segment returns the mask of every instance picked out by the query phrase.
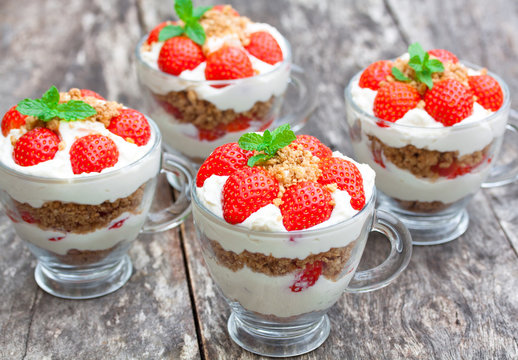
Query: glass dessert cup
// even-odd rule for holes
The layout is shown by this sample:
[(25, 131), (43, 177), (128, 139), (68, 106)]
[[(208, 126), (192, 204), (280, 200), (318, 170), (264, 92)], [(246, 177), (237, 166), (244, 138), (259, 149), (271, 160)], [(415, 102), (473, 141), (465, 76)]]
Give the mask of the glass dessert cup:
[(261, 131), (286, 123), (290, 123), (292, 130), (296, 131), (302, 128), (316, 104), (316, 93), (309, 74), (291, 63), (291, 51), (285, 38), (287, 53), (283, 61), (271, 71), (251, 77), (232, 80), (187, 80), (161, 71), (151, 66), (143, 60), (140, 49), (148, 36), (144, 36), (139, 42), (136, 49), (136, 67), (139, 80), (145, 100), (144, 109), (157, 123), (164, 137), (164, 147), (168, 152), (181, 153), (195, 164), (201, 164), (216, 147), (231, 142), (236, 142), (243, 133)]
[[(155, 136), (149, 141), (155, 141), (149, 151), (141, 158), (123, 167), (103, 174), (99, 173), (61, 179), (28, 175), (9, 168), (0, 163), (0, 199), (4, 212), (11, 220), (17, 234), (26, 244), (38, 261), (35, 271), (36, 283), (47, 292), (60, 298), (79, 299), (95, 298), (116, 291), (127, 282), (132, 272), (132, 264), (127, 252), (132, 243), (141, 232), (156, 232), (166, 230), (180, 224), (190, 212), (190, 202), (187, 193), (192, 181), (191, 172), (173, 155), (165, 153), (161, 160), (161, 136), (156, 124), (147, 118)], [(169, 208), (150, 215), (149, 210), (155, 193), (156, 177), (162, 166), (163, 171), (170, 173), (182, 187), (178, 200)]]
[[(222, 295), (230, 306), (232, 312), (228, 322), (228, 331), (232, 339), (243, 348), (257, 354), (275, 357), (295, 356), (314, 350), (326, 340), (330, 331), (330, 321), (326, 314), (344, 292), (366, 292), (386, 286), (404, 270), (410, 260), (412, 244), (410, 235), (402, 223), (388, 213), (374, 210), (375, 202), (374, 195), (361, 211), (351, 218), (336, 224), (318, 229), (286, 232), (268, 232), (251, 230), (241, 226), (228, 224), (202, 205), (193, 186), (193, 216), (198, 238), (201, 244), (205, 261), (213, 279)], [(380, 266), (364, 271), (356, 271), (370, 231), (382, 232), (391, 242), (391, 253)], [(317, 263), (322, 265), (322, 273), (313, 284), (306, 284), (302, 274)]]
[[(500, 186), (515, 180), (517, 176), (518, 164), (516, 160), (504, 165), (498, 164), (498, 156), (505, 134), (514, 138), (516, 144), (518, 132), (514, 126), (507, 124), (510, 107), (509, 89), (503, 80), (494, 74), (487, 72), (498, 81), (504, 94), (503, 104), (499, 110), (484, 118), (448, 127), (437, 128), (423, 127), (393, 123), (385, 121), (365, 112), (353, 99), (352, 91), (353, 85), (358, 82), (361, 72), (353, 77), (345, 90), (346, 113), (350, 136), (356, 160), (370, 165), (376, 171), (376, 186), (379, 191), (379, 207), (396, 215), (410, 230), (415, 245), (431, 245), (444, 243), (456, 239), (466, 231), (470, 220), (465, 207), (480, 187)], [(424, 166), (430, 158), (453, 159), (452, 166), (446, 168)], [(424, 175), (417, 170), (427, 167), (435, 173), (431, 177), (429, 172)], [(464, 63), (471, 68), (477, 69), (477, 67)]]

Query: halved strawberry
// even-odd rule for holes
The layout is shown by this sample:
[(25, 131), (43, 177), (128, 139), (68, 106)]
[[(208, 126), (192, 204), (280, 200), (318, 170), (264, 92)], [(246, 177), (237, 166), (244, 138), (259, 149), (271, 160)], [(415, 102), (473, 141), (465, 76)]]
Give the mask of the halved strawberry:
[(77, 139), (72, 145), (70, 151), (70, 160), (72, 168), (74, 174), (97, 172), (101, 172), (103, 169), (114, 166), (118, 162), (119, 152), (115, 142), (106, 136), (99, 134), (92, 134)]
[(201, 166), (197, 174), (196, 183), (198, 187), (202, 187), (206, 179), (212, 175), (226, 176), (232, 174), (237, 170), (246, 166), (248, 158), (252, 156), (254, 152), (241, 149), (237, 143), (229, 143), (216, 148)]
[(17, 105), (12, 106), (4, 115), (1, 124), (1, 130), (3, 135), (6, 136), (8, 135), (11, 129), (17, 129), (24, 125), (26, 121), (27, 115), (22, 114), (16, 110)]
[(200, 46), (190, 39), (184, 36), (177, 36), (165, 41), (160, 51), (157, 63), (160, 70), (173, 75), (178, 75), (185, 70), (191, 70), (195, 68), (205, 60), (205, 57)]
[(111, 132), (122, 137), (126, 140), (134, 143), (139, 146), (142, 146), (147, 144), (151, 136), (151, 129), (147, 120), (143, 114), (133, 109), (121, 109), (119, 115), (112, 118), (107, 128)]
[(381, 81), (387, 81), (387, 76), (391, 74), (392, 63), (387, 60), (380, 60), (369, 65), (363, 72), (360, 77), (359, 82), (359, 86), (362, 88), (368, 88), (374, 90), (378, 90)]
[(60, 141), (57, 135), (52, 131), (46, 128), (37, 127), (21, 136), (16, 143), (13, 150), (13, 156), (15, 163), (21, 166), (31, 166), (53, 159), (58, 150), (58, 146)]
[(248, 56), (245, 51), (239, 48), (231, 46), (225, 46), (213, 52), (208, 55), (206, 61), (205, 76), (207, 80), (226, 80), (250, 77), (254, 75), (253, 68)]
[(146, 43), (150, 45), (155, 42), (157, 42), (159, 38), (159, 34), (162, 29), (170, 23), (169, 21), (164, 21), (166, 22), (163, 22), (158, 25), (150, 32), (146, 41)]
[(374, 102), (373, 111), (375, 116), (382, 119), (393, 122), (401, 118), (410, 110), (416, 107), (421, 99), (420, 95), (416, 89), (408, 84), (396, 81), (394, 82), (390, 82), (380, 88), (377, 93)]
[(251, 119), (248, 117), (241, 115), (237, 117), (236, 117), (233, 121), (226, 125), (226, 130), (229, 132), (237, 132), (248, 129), (250, 127), (250, 123)]
[(223, 186), (222, 200), (223, 216), (226, 221), (231, 224), (237, 224), (242, 222), (253, 213), (263, 207), (271, 203), (277, 197), (279, 190), (279, 185), (277, 180), (263, 169), (258, 167), (251, 167), (245, 166), (231, 174)]
[(503, 102), (503, 93), (501, 88), (498, 82), (492, 77), (488, 75), (479, 75), (475, 76), (469, 76), (468, 80), (469, 82), (470, 88), (473, 93), (477, 98), (477, 102), (481, 105), (487, 110), (496, 111), (502, 106)]
[(93, 97), (100, 100), (106, 100), (106, 99), (96, 92), (93, 91), (88, 89), (82, 89), (80, 90), (82, 98), (87, 97)]
[(458, 63), (458, 59), (454, 54), (447, 50), (441, 49), (433, 49), (428, 51), (428, 55), (432, 55), (438, 59), (442, 62), (447, 62)]
[(341, 158), (329, 157), (321, 160), (319, 167), (323, 172), (317, 181), (323, 185), (336, 183), (339, 190), (346, 190), (351, 198), (350, 203), (353, 209), (360, 210), (365, 206), (365, 195), (362, 176), (356, 165), (349, 161)]
[(302, 181), (290, 186), (285, 192), (282, 197), (282, 203), (279, 207), (283, 218), (283, 224), (288, 231), (299, 230), (305, 229), (321, 223), (329, 218), (334, 207), (331, 203), (332, 197), (329, 191), (320, 183), (311, 181)]
[(447, 78), (434, 84), (433, 88), (427, 91), (424, 98), (425, 104), (425, 110), (437, 121), (446, 126), (450, 126), (461, 121), (472, 114), (474, 101), (472, 92), (456, 79)]
[(294, 283), (290, 286), (291, 292), (299, 292), (310, 287), (314, 285), (319, 278), (322, 272), (322, 261), (316, 261), (313, 263), (308, 263), (302, 271), (300, 271), (295, 274), (295, 279)]
[(333, 155), (331, 149), (326, 146), (322, 143), (315, 137), (308, 135), (297, 135), (296, 140), (291, 143), (301, 145), (304, 149), (309, 151), (315, 156), (320, 158), (329, 157)]
[(260, 32), (255, 32), (250, 35), (250, 43), (245, 47), (248, 52), (260, 60), (269, 64), (273, 65), (283, 60), (283, 54), (281, 49), (279, 45), (273, 36), (269, 33), (265, 31), (258, 31)]

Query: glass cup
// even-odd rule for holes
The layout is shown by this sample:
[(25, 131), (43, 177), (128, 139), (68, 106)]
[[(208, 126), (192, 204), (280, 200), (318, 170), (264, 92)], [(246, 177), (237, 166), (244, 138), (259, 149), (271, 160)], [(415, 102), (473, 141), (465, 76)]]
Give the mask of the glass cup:
[(282, 123), (290, 123), (292, 130), (297, 131), (304, 125), (316, 104), (316, 93), (310, 75), (291, 63), (291, 51), (288, 41), (283, 38), (284, 43), (283, 47), (286, 51), (284, 60), (272, 71), (251, 77), (233, 80), (201, 81), (187, 80), (161, 71), (144, 60), (140, 50), (147, 38), (146, 36), (139, 41), (136, 50), (136, 67), (139, 80), (145, 100), (144, 109), (157, 123), (163, 135), (165, 149), (169, 152), (179, 152), (196, 164), (201, 164), (216, 147), (231, 142), (236, 142), (243, 133), (261, 131), (271, 127), (276, 127)]
[[(268, 232), (251, 230), (241, 226), (229, 224), (209, 211), (200, 201), (194, 184), (192, 190), (194, 223), (206, 264), (217, 287), (230, 306), (232, 312), (228, 322), (228, 331), (232, 339), (243, 348), (257, 354), (276, 357), (295, 356), (314, 350), (322, 344), (329, 335), (330, 323), (327, 312), (344, 292), (363, 292), (378, 289), (389, 284), (405, 269), (411, 257), (412, 241), (410, 235), (402, 223), (388, 213), (375, 210), (374, 194), (360, 212), (350, 219), (321, 229), (284, 232)], [(370, 270), (356, 271), (370, 231), (380, 232), (388, 238), (391, 244), (391, 253), (382, 264)], [(307, 272), (312, 273), (318, 267), (322, 273), (312, 281), (308, 279)]]
[[(152, 147), (143, 157), (121, 168), (102, 174), (92, 174), (61, 179), (40, 177), (22, 173), (0, 164), (0, 201), (6, 214), (12, 221), (16, 233), (26, 244), (38, 261), (35, 271), (35, 279), (39, 286), (48, 293), (62, 298), (77, 299), (95, 298), (115, 291), (126, 283), (132, 272), (132, 264), (127, 252), (131, 244), (141, 232), (154, 232), (166, 230), (180, 224), (190, 212), (190, 200), (187, 195), (192, 178), (190, 171), (183, 160), (171, 154), (164, 154), (161, 161), (161, 136), (155, 123), (148, 118), (152, 131)], [(177, 181), (180, 195), (175, 203), (157, 213), (148, 214), (155, 193), (156, 179), (161, 167), (164, 171), (172, 174)]]
[[(484, 118), (448, 127), (423, 127), (399, 124), (385, 121), (363, 111), (354, 98), (353, 89), (362, 72), (353, 77), (345, 90), (347, 124), (354, 152), (357, 160), (370, 165), (376, 171), (376, 186), (379, 191), (379, 207), (395, 214), (410, 230), (415, 245), (430, 245), (443, 243), (456, 239), (466, 231), (470, 220), (465, 207), (480, 188), (506, 184), (516, 179), (518, 172), (518, 160), (495, 166), (504, 136), (511, 136), (516, 144), (518, 132), (514, 126), (507, 124), (510, 107), (510, 96), (508, 87), (503, 80), (494, 74), (488, 73), (500, 83), (504, 97), (503, 104), (499, 110)], [(469, 68), (478, 69), (474, 65), (467, 64)]]

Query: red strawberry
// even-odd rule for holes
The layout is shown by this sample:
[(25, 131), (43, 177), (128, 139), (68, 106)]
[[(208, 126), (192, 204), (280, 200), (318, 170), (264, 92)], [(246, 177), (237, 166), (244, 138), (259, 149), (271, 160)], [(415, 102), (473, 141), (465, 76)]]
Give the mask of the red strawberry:
[(387, 60), (380, 60), (369, 65), (363, 72), (360, 77), (359, 82), (359, 86), (362, 88), (369, 88), (373, 90), (378, 90), (381, 81), (386, 81), (387, 76), (391, 74), (392, 63)]
[(129, 140), (139, 146), (147, 145), (151, 135), (151, 128), (145, 116), (139, 112), (133, 109), (121, 109), (119, 115), (112, 118), (107, 128), (111, 132), (122, 137), (127, 141)]
[(305, 229), (321, 223), (329, 218), (334, 207), (331, 203), (332, 199), (330, 192), (320, 183), (311, 181), (302, 181), (290, 186), (285, 192), (282, 197), (282, 203), (279, 207), (283, 218), (283, 224), (288, 231), (299, 230)]
[(495, 79), (488, 75), (479, 75), (475, 76), (469, 76), (469, 79), (468, 79), (471, 90), (477, 98), (477, 102), (481, 105), (487, 110), (496, 111), (502, 106), (503, 102), (503, 93), (501, 87)]
[(166, 22), (163, 22), (158, 25), (150, 32), (146, 41), (146, 43), (150, 45), (153, 43), (158, 41), (160, 31), (166, 26), (170, 23), (168, 21), (164, 21)]
[(106, 100), (106, 99), (102, 97), (102, 96), (95, 92), (91, 90), (87, 89), (82, 89), (80, 90), (82, 98), (89, 97), (93, 97), (100, 100)]
[(296, 273), (295, 278), (295, 282), (290, 286), (291, 292), (299, 292), (310, 287), (314, 285), (320, 276), (322, 272), (322, 265), (321, 261), (316, 261), (313, 263), (308, 263), (302, 271)]
[(174, 75), (178, 75), (185, 70), (191, 70), (195, 68), (205, 60), (201, 47), (188, 38), (183, 36), (177, 36), (179, 37), (174, 37), (165, 41), (160, 51), (158, 59), (158, 68), (164, 72)]
[(101, 172), (103, 169), (114, 166), (118, 162), (119, 152), (115, 143), (109, 138), (103, 135), (97, 134), (91, 134), (77, 139), (72, 145), (70, 151), (70, 160), (72, 168), (74, 174), (97, 172)]
[(58, 149), (58, 145), (60, 141), (57, 135), (52, 131), (46, 128), (38, 127), (26, 133), (19, 138), (14, 147), (13, 152), (14, 162), (21, 166), (30, 166), (53, 159)]
[(439, 176), (449, 178), (447, 179), (452, 179), (469, 173), (474, 168), (471, 166), (459, 166), (458, 162), (453, 162), (450, 166), (446, 168), (442, 168), (437, 165), (431, 167), (431, 170), (437, 173)]
[(332, 157), (328, 157), (321, 160), (319, 167), (322, 171), (321, 177), (317, 181), (323, 185), (337, 183), (338, 189), (347, 191), (351, 198), (350, 203), (353, 209), (360, 210), (365, 206), (365, 195), (363, 185), (363, 179), (361, 174), (356, 165), (349, 161), (344, 159)]
[(376, 117), (389, 121), (394, 122), (404, 116), (406, 112), (416, 107), (421, 98), (417, 90), (408, 84), (396, 81), (388, 83), (380, 88), (377, 93), (374, 102), (373, 112)]
[(25, 124), (27, 116), (22, 114), (16, 110), (16, 105), (12, 107), (4, 114), (1, 125), (1, 130), (3, 135), (6, 136), (8, 135), (11, 129), (15, 129), (19, 128)]
[(198, 136), (199, 140), (206, 141), (214, 141), (226, 135), (227, 131), (220, 125), (218, 125), (218, 126), (212, 129), (203, 129), (199, 128), (198, 131)]
[(428, 51), (428, 55), (432, 55), (438, 59), (442, 62), (447, 62), (458, 63), (458, 59), (454, 54), (447, 50), (441, 49), (433, 49)]
[(226, 126), (226, 130), (229, 132), (238, 132), (249, 128), (251, 119), (248, 117), (241, 115), (228, 124)]
[(250, 77), (254, 75), (253, 68), (248, 56), (245, 51), (239, 48), (231, 46), (225, 46), (212, 53), (207, 56), (206, 63), (205, 76), (207, 80), (226, 80)]
[(281, 49), (279, 45), (273, 36), (269, 33), (265, 31), (258, 31), (260, 32), (255, 32), (250, 35), (250, 43), (245, 47), (248, 52), (257, 58), (269, 64), (273, 65), (283, 60), (283, 54)]
[(223, 12), (224, 10), (228, 9), (229, 13), (235, 16), (240, 16), (238, 12), (229, 5), (219, 4), (220, 5), (216, 5), (211, 9)]
[(461, 121), (472, 114), (474, 101), (472, 92), (456, 79), (447, 78), (434, 84), (433, 88), (427, 91), (424, 98), (425, 102), (425, 110), (437, 121), (446, 126), (450, 126)]
[(279, 185), (277, 180), (263, 169), (258, 167), (251, 167), (245, 166), (231, 174), (223, 186), (222, 202), (223, 216), (226, 221), (231, 224), (237, 224), (242, 222), (256, 211), (270, 203), (277, 197), (279, 190)]
[(309, 151), (315, 156), (321, 158), (328, 157), (332, 156), (332, 151), (328, 147), (323, 144), (315, 137), (308, 135), (297, 135), (296, 140), (291, 143), (293, 144), (297, 144), (301, 145), (304, 149)]
[(196, 182), (197, 186), (199, 187), (203, 186), (205, 180), (212, 175), (226, 176), (230, 175), (237, 170), (246, 166), (248, 158), (252, 156), (254, 152), (241, 149), (237, 143), (229, 143), (216, 148), (201, 166), (198, 172)]

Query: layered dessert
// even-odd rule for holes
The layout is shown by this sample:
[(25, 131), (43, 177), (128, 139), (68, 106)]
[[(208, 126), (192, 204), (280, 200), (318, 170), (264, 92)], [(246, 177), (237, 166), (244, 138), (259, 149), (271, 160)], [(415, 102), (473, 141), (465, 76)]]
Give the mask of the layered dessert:
[(421, 213), (435, 213), (449, 208), (452, 204), (468, 198), (476, 192), (487, 176), (492, 162), (498, 151), (506, 125), (508, 108), (508, 94), (502, 90), (501, 82), (486, 70), (466, 65), (459, 61), (456, 56), (447, 50), (436, 49), (425, 52), (418, 43), (410, 45), (409, 52), (394, 60), (384, 60), (373, 63), (352, 79), (346, 91), (347, 105), (347, 114), (354, 151), (358, 159), (368, 163), (376, 172), (376, 187), (397, 202), (401, 209)]
[(333, 152), (314, 137), (306, 135), (295, 136), (287, 124), (271, 132), (245, 134), (237, 143), (230, 143), (217, 148), (201, 166), (197, 175), (193, 211), (196, 227), (203, 244), (205, 260), (216, 283), (231, 304), (237, 304), (246, 310), (273, 319), (285, 319), (316, 311), (324, 311), (335, 303), (349, 282), (359, 261), (372, 220), (372, 211), (363, 210), (374, 206), (374, 172), (367, 165), (359, 164), (337, 152)]
[(72, 265), (84, 265), (96, 263), (118, 248), (135, 239), (145, 219), (145, 215), (150, 204), (148, 184), (153, 181), (159, 167), (160, 149), (156, 144), (158, 134), (143, 115), (116, 102), (106, 100), (92, 90), (76, 89), (61, 93), (53, 86), (39, 99), (26, 99), (9, 109), (2, 119), (0, 142), (0, 178), (1, 200), (6, 213), (11, 219), (18, 234), (36, 253), (59, 259), (62, 263)]
[(240, 14), (229, 5), (193, 8), (190, 0), (174, 5), (180, 20), (163, 22), (152, 30), (139, 44), (137, 51), (139, 80), (144, 88), (148, 103), (147, 111), (158, 124), (163, 135), (166, 146), (179, 151), (200, 163), (218, 146), (238, 139), (244, 133), (250, 131), (261, 131), (268, 128), (279, 112), (283, 95), (287, 87), (290, 74), (290, 52), (288, 43), (273, 26), (263, 23), (254, 22)]

